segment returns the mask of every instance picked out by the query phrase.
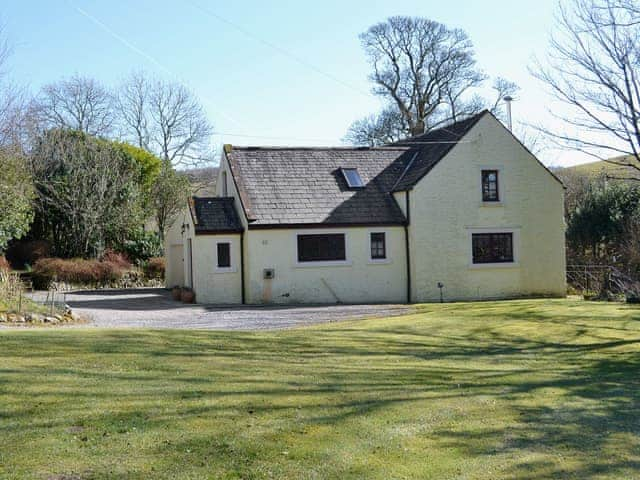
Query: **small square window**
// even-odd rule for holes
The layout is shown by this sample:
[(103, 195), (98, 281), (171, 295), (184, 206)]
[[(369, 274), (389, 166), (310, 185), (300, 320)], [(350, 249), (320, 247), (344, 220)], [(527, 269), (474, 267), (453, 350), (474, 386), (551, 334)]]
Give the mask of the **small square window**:
[(217, 243), (217, 268), (231, 268), (230, 243)]
[(357, 169), (355, 168), (342, 168), (341, 170), (349, 188), (360, 188), (364, 187), (364, 183)]
[(370, 234), (371, 260), (382, 260), (386, 259), (386, 236), (384, 232), (376, 232)]
[(499, 202), (498, 171), (499, 170), (482, 170), (482, 200), (485, 202)]

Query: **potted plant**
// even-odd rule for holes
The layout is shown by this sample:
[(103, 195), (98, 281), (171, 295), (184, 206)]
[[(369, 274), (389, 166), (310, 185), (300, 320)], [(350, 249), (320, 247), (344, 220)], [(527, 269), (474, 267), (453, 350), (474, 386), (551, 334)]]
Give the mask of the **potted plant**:
[(192, 289), (188, 287), (184, 287), (181, 291), (181, 301), (184, 303), (194, 303), (195, 301), (195, 293)]
[(181, 295), (182, 291), (181, 287), (176, 285), (176, 286), (173, 287), (171, 291), (172, 299), (176, 301), (180, 301), (181, 299)]

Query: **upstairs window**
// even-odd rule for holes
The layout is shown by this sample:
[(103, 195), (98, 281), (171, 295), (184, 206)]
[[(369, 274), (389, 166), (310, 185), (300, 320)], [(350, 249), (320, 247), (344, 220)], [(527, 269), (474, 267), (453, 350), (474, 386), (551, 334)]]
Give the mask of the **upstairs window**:
[(306, 234), (297, 236), (298, 258), (298, 262), (346, 261), (345, 234)]
[(482, 200), (485, 202), (498, 202), (499, 200), (498, 170), (482, 170)]
[(376, 232), (370, 234), (370, 255), (372, 260), (383, 260), (387, 258), (386, 253), (386, 237), (384, 232)]
[(482, 233), (472, 234), (472, 244), (473, 264), (504, 263), (514, 263), (513, 244), (513, 233), (509, 232), (507, 233)]
[(231, 266), (230, 243), (226, 242), (217, 243), (217, 268), (230, 268)]
[(355, 168), (342, 168), (341, 170), (349, 188), (364, 188), (364, 183), (357, 169)]

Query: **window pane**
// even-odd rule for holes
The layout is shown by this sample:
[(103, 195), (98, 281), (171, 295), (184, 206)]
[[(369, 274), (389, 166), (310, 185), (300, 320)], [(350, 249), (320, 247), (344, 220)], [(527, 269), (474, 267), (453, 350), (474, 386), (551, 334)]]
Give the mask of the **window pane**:
[(378, 232), (376, 233), (371, 233), (371, 237), (370, 241), (371, 245), (371, 259), (386, 259), (386, 241), (384, 232)]
[(302, 262), (323, 261), (335, 261), (346, 260), (345, 238), (345, 234), (312, 234), (308, 235), (298, 235), (298, 261)]
[(482, 170), (482, 195), (483, 201), (499, 201), (498, 178), (498, 170)]
[(342, 171), (347, 183), (350, 188), (354, 188), (363, 187), (364, 184), (356, 168), (343, 168)]
[(217, 266), (221, 268), (227, 268), (231, 266), (230, 249), (230, 243), (217, 243)]
[(473, 264), (492, 263), (510, 263), (514, 261), (513, 256), (513, 233), (485, 233), (481, 234), (472, 234)]

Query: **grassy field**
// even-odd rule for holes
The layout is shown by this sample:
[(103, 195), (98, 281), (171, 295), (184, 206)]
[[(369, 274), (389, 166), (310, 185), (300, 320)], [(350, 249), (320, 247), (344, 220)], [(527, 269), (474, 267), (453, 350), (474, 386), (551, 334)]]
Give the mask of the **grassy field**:
[(0, 478), (71, 479), (241, 479), (384, 479), (423, 478), (445, 479), (640, 478), (640, 310), (625, 305), (559, 300), (538, 300), (425, 306), (416, 315), (267, 333), (70, 329), (0, 332)]
[[(564, 170), (591, 177), (600, 177), (605, 175), (616, 178), (638, 178), (638, 174), (635, 169), (604, 161), (596, 161), (565, 168)], [(623, 156), (621, 157), (614, 157), (612, 160), (620, 162), (628, 161)], [(633, 159), (629, 161), (633, 163)]]

